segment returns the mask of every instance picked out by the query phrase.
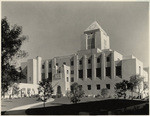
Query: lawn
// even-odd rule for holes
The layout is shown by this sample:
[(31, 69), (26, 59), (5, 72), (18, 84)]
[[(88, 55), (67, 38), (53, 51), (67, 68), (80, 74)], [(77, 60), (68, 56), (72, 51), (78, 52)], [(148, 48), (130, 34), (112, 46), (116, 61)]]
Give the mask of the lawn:
[[(67, 104), (73, 104), (69, 101), (71, 100), (66, 97), (62, 97), (60, 98), (54, 98), (56, 99), (52, 102), (48, 103), (46, 103), (46, 107), (53, 106), (59, 106)], [(80, 103), (84, 102), (97, 101), (103, 100), (102, 99), (90, 97), (85, 97), (81, 99)], [(43, 105), (40, 105), (36, 106), (31, 108), (38, 108), (43, 107)]]
[(2, 99), (1, 102), (1, 109), (2, 113), (4, 111), (6, 111), (15, 107), (17, 107), (21, 106), (35, 103), (40, 102), (36, 100), (38, 99), (33, 97), (31, 98), (24, 97), (26, 98), (12, 99)]
[[(138, 110), (134, 111), (134, 113), (132, 111), (128, 114), (134, 114), (135, 112), (138, 113), (140, 112), (142, 115), (147, 114), (148, 114), (149, 105), (148, 102), (144, 101), (132, 100), (112, 99), (108, 99), (106, 100), (97, 98), (89, 97), (82, 98), (80, 102), (76, 104), (72, 104), (68, 98), (66, 97), (63, 97), (59, 98), (55, 98), (55, 100), (53, 102), (47, 103), (45, 108), (43, 108), (43, 105), (39, 105), (23, 111), (17, 111), (9, 112), (9, 114), (14, 114), (12, 113), (23, 115), (23, 114), (34, 115), (73, 115), (83, 114), (100, 115), (104, 114), (107, 115), (109, 110), (110, 111), (117, 109), (128, 107), (135, 105), (146, 103), (147, 103), (146, 108), (145, 106), (142, 110)], [(36, 98), (19, 98), (21, 99), (6, 100), (2, 100), (2, 111), (23, 105), (25, 105), (40, 102), (36, 100), (38, 99)]]
[[(26, 114), (33, 115), (37, 115), (35, 114), (42, 115), (74, 115), (83, 114), (98, 115), (105, 115), (103, 114), (107, 115), (109, 111), (113, 111), (114, 110), (128, 107), (141, 104), (146, 103), (146, 101), (130, 100), (117, 99), (99, 100), (95, 98), (90, 98), (91, 100), (92, 101), (88, 101), (88, 100), (89, 98), (85, 98), (85, 101), (87, 101), (89, 102), (84, 102), (84, 100), (81, 101), (81, 103), (76, 104), (72, 104), (65, 98), (60, 98), (49, 104), (47, 104), (45, 108), (41, 107), (37, 108), (33, 108), (26, 110)], [(130, 113), (128, 112), (125, 113), (129, 114), (137, 114), (139, 113), (143, 115), (148, 114), (149, 104), (147, 103), (142, 110), (134, 109), (133, 111), (132, 107)], [(65, 103), (67, 104), (64, 104)]]

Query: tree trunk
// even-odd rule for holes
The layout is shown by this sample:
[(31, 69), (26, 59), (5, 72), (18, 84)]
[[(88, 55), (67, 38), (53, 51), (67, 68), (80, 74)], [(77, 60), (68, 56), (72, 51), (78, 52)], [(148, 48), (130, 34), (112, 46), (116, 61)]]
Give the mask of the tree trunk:
[(45, 109), (45, 99), (43, 105), (44, 107)]
[(133, 89), (132, 91), (132, 100), (133, 98)]

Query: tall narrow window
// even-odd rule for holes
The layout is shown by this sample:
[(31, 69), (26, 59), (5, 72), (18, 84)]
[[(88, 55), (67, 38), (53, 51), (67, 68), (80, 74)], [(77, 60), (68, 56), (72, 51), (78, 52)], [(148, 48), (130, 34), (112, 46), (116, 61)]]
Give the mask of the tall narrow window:
[(110, 62), (110, 57), (108, 55), (107, 60), (107, 62)]
[(82, 65), (82, 60), (81, 61), (80, 59), (79, 64)]
[(95, 85), (97, 86), (97, 90), (100, 90), (100, 84)]
[(49, 62), (49, 68), (51, 68), (51, 64)]
[(42, 78), (45, 78), (45, 73), (42, 73)]
[(79, 70), (79, 78), (83, 79), (83, 70)]
[(31, 81), (31, 77), (29, 77), (29, 81)]
[(69, 82), (69, 77), (67, 77), (67, 82)]
[(71, 74), (74, 74), (74, 70), (71, 70)]
[(87, 77), (90, 78), (92, 77), (92, 70), (91, 69), (87, 69)]
[(69, 74), (69, 71), (67, 69), (67, 74)]
[(110, 84), (106, 84), (106, 88), (109, 89), (110, 89)]
[(74, 65), (74, 61), (71, 61), (71, 66), (73, 66)]
[(106, 67), (106, 76), (111, 76), (111, 68), (110, 67)]
[(42, 69), (44, 69), (44, 63), (42, 66)]
[(48, 74), (48, 78), (50, 81), (51, 83), (52, 79), (52, 72), (49, 72)]
[(88, 64), (90, 64), (91, 63), (91, 59), (88, 59)]
[(122, 66), (116, 66), (116, 76), (121, 76), (121, 71), (122, 73), (121, 67)]
[(71, 82), (74, 82), (74, 77), (71, 77)]
[(95, 36), (94, 38), (95, 34), (93, 33), (92, 33), (88, 35), (88, 41), (87, 39), (88, 44), (87, 48), (88, 46), (88, 49), (92, 49), (95, 48)]
[(89, 91), (90, 89), (91, 91), (91, 85), (87, 85)]
[(97, 58), (97, 63), (100, 63), (100, 58)]
[(101, 68), (96, 68), (96, 77), (101, 77)]

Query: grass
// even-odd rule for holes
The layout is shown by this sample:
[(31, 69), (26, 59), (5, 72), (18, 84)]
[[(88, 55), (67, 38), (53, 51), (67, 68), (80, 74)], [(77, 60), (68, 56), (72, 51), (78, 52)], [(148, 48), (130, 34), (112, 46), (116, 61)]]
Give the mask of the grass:
[[(60, 98), (54, 98), (56, 99), (52, 102), (48, 103), (46, 103), (46, 107), (55, 106), (59, 106), (67, 104), (73, 104), (73, 103), (69, 101), (71, 100), (66, 97), (62, 97)], [(103, 99), (101, 99), (90, 97), (84, 97), (84, 99), (83, 97), (79, 103), (87, 102), (94, 101), (99, 101)], [(43, 107), (43, 105), (40, 105), (36, 106), (31, 108), (39, 108)]]
[(29, 98), (25, 97), (26, 98), (12, 99), (2, 99), (1, 102), (1, 109), (2, 113), (4, 111), (6, 111), (15, 107), (17, 107), (21, 106), (35, 103), (40, 102), (36, 100), (38, 99), (33, 97)]
[[(42, 115), (72, 115), (85, 114), (85, 113), (94, 115), (103, 114), (107, 114), (109, 110), (110, 111), (113, 110), (127, 107), (139, 104), (146, 103), (145, 101), (126, 100), (116, 99), (111, 99), (98, 101), (92, 101), (92, 97), (90, 102), (83, 102), (76, 104), (72, 104), (68, 102), (66, 103), (68, 104), (63, 104), (63, 101), (61, 101), (62, 99), (58, 99), (60, 100), (60, 102), (57, 100), (51, 103), (53, 105), (48, 106), (48, 104), (47, 103), (47, 107), (43, 108), (36, 108), (28, 109), (26, 112), (27, 114), (32, 115), (37, 115), (35, 114)], [(142, 112), (142, 115), (147, 114), (148, 114), (148, 107), (146, 107), (146, 110), (144, 109), (146, 112)], [(132, 114), (133, 112), (131, 111), (130, 113)], [(67, 99), (63, 98), (65, 100)]]
[[(72, 115), (85, 114), (89, 114), (98, 115), (103, 114), (107, 115), (108, 111), (118, 109), (127, 107), (139, 104), (146, 103), (146, 101), (130, 100), (112, 99), (110, 99), (106, 100), (97, 98), (89, 97), (82, 98), (80, 102), (77, 104), (72, 104), (68, 98), (66, 97), (62, 97), (60, 98), (55, 98), (55, 100), (53, 102), (47, 103), (45, 108), (43, 108), (43, 105), (39, 105), (23, 111), (20, 110), (18, 111), (9, 112), (9, 114), (19, 114), (37, 115), (37, 114), (40, 115)], [(9, 109), (20, 106), (30, 104), (40, 102), (36, 100), (38, 99), (36, 98), (19, 98), (21, 99), (3, 100), (2, 101), (2, 111), (4, 111), (7, 109)], [(147, 106), (145, 108), (138, 112), (138, 110), (136, 110), (136, 113), (142, 112), (142, 115), (147, 114), (148, 114), (148, 110), (149, 104), (147, 104)], [(131, 110), (130, 114), (134, 113)], [(128, 115), (128, 112), (127, 113)]]

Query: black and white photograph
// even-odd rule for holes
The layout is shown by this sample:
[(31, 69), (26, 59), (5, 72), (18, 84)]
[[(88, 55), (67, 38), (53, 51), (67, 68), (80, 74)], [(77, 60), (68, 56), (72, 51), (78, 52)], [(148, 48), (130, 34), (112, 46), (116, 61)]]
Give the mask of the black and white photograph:
[(31, 1), (12, 1), (3, 1), (1, 3), (1, 115), (149, 115), (149, 14), (150, 10), (149, 5), (149, 1)]

